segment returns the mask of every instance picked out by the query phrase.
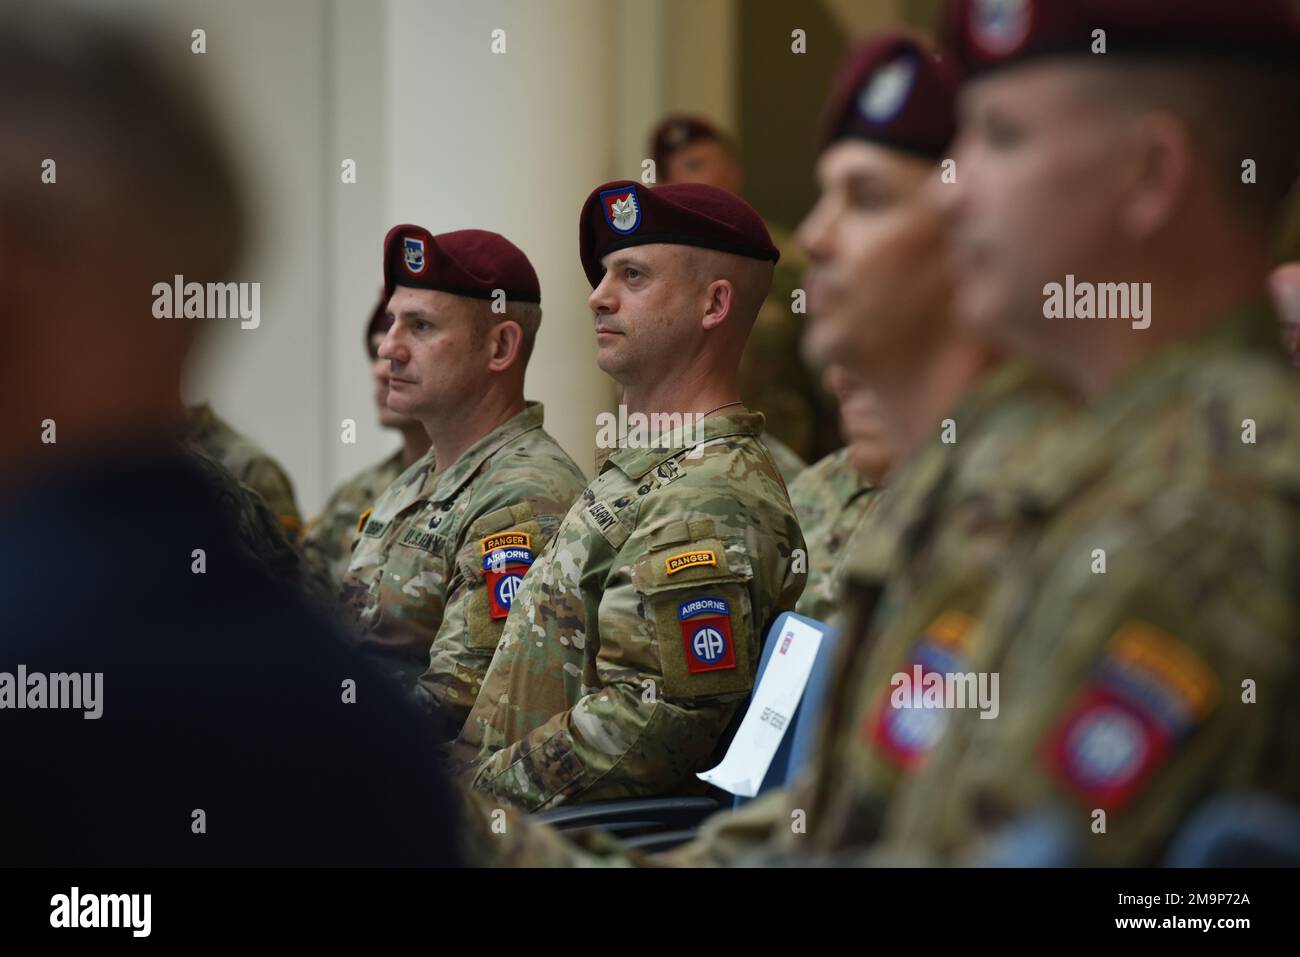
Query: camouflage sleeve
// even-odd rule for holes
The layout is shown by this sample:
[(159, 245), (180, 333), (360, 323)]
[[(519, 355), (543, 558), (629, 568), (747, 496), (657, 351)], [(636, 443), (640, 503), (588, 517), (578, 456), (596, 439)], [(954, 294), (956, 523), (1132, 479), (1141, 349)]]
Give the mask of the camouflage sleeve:
[(598, 610), (598, 627), (587, 639), (599, 641), (593, 675), (584, 677), (584, 686), (595, 689), (518, 741), (484, 760), (474, 777), (474, 787), (531, 810), (579, 799), (587, 801), (692, 792), (700, 787), (693, 774), (710, 766), (737, 708), (753, 684), (762, 629), (776, 596), (756, 596), (750, 555), (764, 553), (744, 538), (719, 539), (711, 520), (687, 523), (673, 513), (657, 523), (651, 515), (620, 549), (605, 580)]
[(430, 649), (429, 666), (417, 681), (414, 694), (421, 705), (437, 714), (453, 733), (463, 726), (476, 699), (501, 634), (517, 585), (535, 556), (555, 534), (570, 504), (564, 490), (542, 495), (541, 482), (529, 485), (533, 494), (522, 495), (518, 484), (484, 481), (482, 500), (475, 502), (449, 578), (444, 614)]
[[(1256, 787), (1297, 797), (1300, 739), (1297, 721), (1294, 568), (1296, 516), (1274, 503), (1237, 501), (1169, 487), (1155, 507), (1136, 517), (1119, 512), (1066, 540), (1045, 538), (1040, 553), (1059, 557), (1045, 581), (1012, 612), (1000, 602), (990, 609), (988, 624), (1010, 634), (1000, 666), (1002, 698), (995, 720), (981, 720), (975, 711), (953, 712), (965, 733), (945, 736), (935, 768), (956, 767), (944, 782), (916, 779), (928, 800), (907, 803), (899, 836), (934, 833), (920, 818), (933, 810), (942, 830), (930, 845), (958, 858), (978, 853), (1003, 828), (1034, 815), (1061, 812), (1073, 825), (1073, 842), (1085, 862), (1117, 866), (1152, 861), (1188, 814), (1214, 791)], [(985, 660), (976, 670), (995, 670), (999, 665)]]
[(296, 538), (302, 527), (301, 515), (296, 504), (292, 484), (285, 472), (270, 458), (257, 458), (247, 463), (239, 477), (240, 481), (260, 494), (287, 532)]

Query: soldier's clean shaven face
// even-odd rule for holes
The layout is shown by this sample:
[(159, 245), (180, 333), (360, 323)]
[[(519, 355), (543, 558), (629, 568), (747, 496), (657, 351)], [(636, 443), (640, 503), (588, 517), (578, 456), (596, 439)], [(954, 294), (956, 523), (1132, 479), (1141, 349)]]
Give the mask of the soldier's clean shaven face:
[(389, 362), (388, 408), (423, 421), (454, 413), (471, 397), (479, 395), (488, 375), (489, 348), (488, 337), (475, 337), (476, 325), (484, 320), (479, 311), (485, 307), (483, 303), (445, 292), (398, 286), (389, 302), (388, 310), (395, 320), (379, 349), (378, 358)]
[(916, 348), (932, 336), (926, 320), (946, 317), (951, 287), (942, 220), (926, 197), (925, 184), (936, 168), (931, 162), (859, 140), (845, 140), (827, 149), (818, 162), (817, 175), (822, 190), (819, 200), (800, 226), (796, 238), (810, 260), (804, 279), (809, 315), (802, 342), (803, 357), (814, 366), (823, 366), (834, 359), (869, 380), (873, 370), (897, 360), (902, 351)]
[(1112, 281), (1130, 278), (1110, 273), (1123, 269), (1115, 261), (1122, 168), (1115, 155), (1123, 149), (1115, 111), (1080, 94), (1080, 66), (1055, 62), (1004, 70), (969, 84), (960, 100), (960, 134), (955, 148), (956, 182), (935, 184), (934, 195), (950, 220), (957, 285), (956, 307), (960, 319), (997, 339), (1037, 352), (1055, 328), (1043, 320), (1044, 286), (1072, 274), (1081, 280)]
[(647, 244), (613, 252), (604, 258), (605, 275), (587, 301), (595, 323), (598, 367), (624, 386), (653, 376), (656, 370), (670, 369), (699, 348), (704, 331), (699, 321), (703, 311), (699, 280), (689, 263), (690, 248), (676, 245)]
[(822, 377), (823, 386), (834, 395), (839, 407), (839, 430), (849, 451), (851, 465), (860, 476), (875, 484), (879, 484), (892, 466), (894, 456), (888, 445), (887, 428), (877, 396), (863, 381), (840, 364), (834, 363), (826, 367)]
[(371, 360), (371, 374), (374, 385), (374, 396), (380, 423), (383, 427), (395, 429), (400, 428), (412, 422), (411, 417), (391, 410), (387, 405), (391, 362), (378, 357), (378, 350), (385, 337), (384, 333), (377, 332), (370, 337)]

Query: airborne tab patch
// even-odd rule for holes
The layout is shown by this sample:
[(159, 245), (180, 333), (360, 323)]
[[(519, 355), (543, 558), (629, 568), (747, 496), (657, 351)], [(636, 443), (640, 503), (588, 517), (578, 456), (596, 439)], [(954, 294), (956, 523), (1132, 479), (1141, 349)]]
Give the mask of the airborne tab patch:
[(666, 574), (671, 575), (688, 568), (700, 566), (717, 566), (717, 557), (714, 550), (702, 550), (690, 551), (666, 558), (665, 563)]
[[(489, 617), (495, 621), (506, 618), (523, 581), (524, 576), (534, 559), (532, 550), (525, 546), (507, 546), (494, 548), (483, 556), (483, 564), (489, 601)], [(529, 536), (524, 533), (501, 533), (482, 540), (483, 542), (510, 537), (521, 538), (527, 543)]]
[(688, 674), (697, 674), (736, 668), (735, 647), (732, 634), (728, 601), (719, 597), (699, 597), (679, 603), (678, 612)]

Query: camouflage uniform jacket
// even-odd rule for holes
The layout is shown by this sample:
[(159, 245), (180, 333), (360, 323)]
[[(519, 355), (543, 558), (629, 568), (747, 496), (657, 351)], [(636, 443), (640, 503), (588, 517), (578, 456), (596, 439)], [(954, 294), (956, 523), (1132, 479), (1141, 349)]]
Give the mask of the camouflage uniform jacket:
[(189, 409), (189, 426), (185, 438), (223, 466), (243, 484), (259, 494), (291, 535), (297, 535), (301, 528), (301, 518), (294, 496), (292, 484), (282, 467), (263, 450), (216, 415), (207, 402)]
[(807, 467), (807, 463), (787, 445), (769, 433), (764, 432), (762, 440), (788, 489), (795, 480)]
[(399, 477), (364, 515), (340, 593), (357, 626), (361, 647), (397, 673), (404, 685), (453, 722), (469, 710), (496, 645), (516, 586), (536, 553), (553, 534), (585, 482), (580, 470), (543, 428), (543, 407), (531, 402), (521, 412), (479, 440), (444, 471), (435, 474), (432, 449)]
[(753, 683), (762, 638), (770, 621), (796, 601), (805, 579), (790, 558), (804, 544), (783, 484), (759, 438), (763, 416), (743, 411), (707, 418), (691, 436), (673, 432), (665, 447), (619, 450), (609, 455), (525, 580), (481, 693), (453, 751), (458, 761), (476, 762), (475, 788), (530, 810), (569, 802), (679, 793), (700, 788), (693, 774), (710, 766)]
[(862, 478), (852, 466), (850, 449), (846, 447), (830, 454), (804, 471), (789, 487), (790, 497), (803, 532), (807, 548), (808, 562), (807, 582), (795, 610), (801, 614), (822, 621), (829, 621), (839, 605), (842, 585), (842, 560), (857, 532), (880, 499), (880, 489)]
[(358, 531), (358, 519), (403, 472), (402, 453), (400, 449), (386, 459), (366, 469), (338, 487), (330, 497), (320, 515), (309, 522), (304, 532), (301, 544), (304, 556), (336, 582), (341, 581), (350, 563), (352, 544)]
[(1153, 864), (1179, 825), (1208, 797), (1222, 791), (1257, 789), (1294, 801), (1300, 796), (1300, 592), (1300, 387), (1277, 353), (1274, 320), (1263, 311), (1239, 313), (1190, 340), (1166, 347), (1126, 374), (1025, 480), (1020, 510), (1042, 526), (989, 602), (967, 667), (1000, 674), (1002, 705), (997, 720), (980, 720), (974, 710), (956, 710), (929, 762), (892, 804), (877, 859), (963, 860), (976, 858), (1007, 827), (1035, 816), (1054, 821), (1077, 861), (1110, 865)]
[[(903, 778), (917, 768), (943, 728), (927, 711), (892, 715), (882, 710), (894, 672), (907, 671), (914, 656), (929, 669), (941, 654), (955, 668), (969, 641), (971, 620), (1005, 569), (1005, 563), (1024, 531), (1026, 519), (1014, 510), (1007, 463), (1031, 454), (1074, 410), (1055, 385), (1015, 362), (986, 374), (939, 426), (939, 434), (901, 469), (865, 520), (841, 566), (846, 582), (839, 610), (843, 624), (835, 648), (834, 681), (826, 694), (813, 761), (788, 791), (768, 793), (733, 814), (720, 814), (706, 823), (699, 838), (665, 858), (673, 863), (722, 864), (801, 860), (850, 848), (861, 850), (875, 840), (886, 808)], [(791, 829), (794, 820), (803, 821), (803, 830)]]

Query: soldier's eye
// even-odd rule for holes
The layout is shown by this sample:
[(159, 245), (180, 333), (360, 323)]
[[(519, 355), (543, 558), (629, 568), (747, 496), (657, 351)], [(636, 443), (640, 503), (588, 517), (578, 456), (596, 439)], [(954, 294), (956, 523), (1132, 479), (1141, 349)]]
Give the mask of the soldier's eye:
[(630, 280), (634, 280), (640, 277), (641, 274), (639, 270), (630, 267), (626, 269), (625, 277)]

